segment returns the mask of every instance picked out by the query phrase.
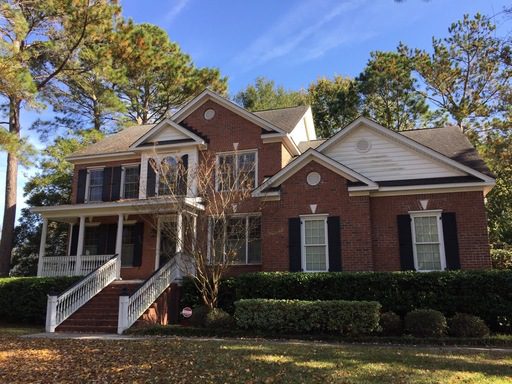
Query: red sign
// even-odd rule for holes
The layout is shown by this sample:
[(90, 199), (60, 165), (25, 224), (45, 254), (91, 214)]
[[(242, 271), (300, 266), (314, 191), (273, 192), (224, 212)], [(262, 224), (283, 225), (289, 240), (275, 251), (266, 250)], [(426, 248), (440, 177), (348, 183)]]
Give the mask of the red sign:
[(183, 308), (183, 309), (181, 313), (184, 316), (182, 317), (188, 318), (192, 316), (192, 309), (190, 307), (187, 307)]

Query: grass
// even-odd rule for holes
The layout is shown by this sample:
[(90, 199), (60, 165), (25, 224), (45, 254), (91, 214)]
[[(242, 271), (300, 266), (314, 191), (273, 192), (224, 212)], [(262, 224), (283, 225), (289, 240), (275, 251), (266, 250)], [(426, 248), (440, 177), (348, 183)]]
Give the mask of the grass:
[(512, 351), (429, 348), (341, 345), (328, 345), (313, 343), (274, 342), (258, 340), (197, 340), (160, 337), (131, 340), (101, 340), (81, 339), (77, 340), (20, 338), (9, 331), (0, 330), (0, 376), (3, 383), (80, 383), (84, 382), (105, 383), (324, 383), (507, 383), (512, 380)]

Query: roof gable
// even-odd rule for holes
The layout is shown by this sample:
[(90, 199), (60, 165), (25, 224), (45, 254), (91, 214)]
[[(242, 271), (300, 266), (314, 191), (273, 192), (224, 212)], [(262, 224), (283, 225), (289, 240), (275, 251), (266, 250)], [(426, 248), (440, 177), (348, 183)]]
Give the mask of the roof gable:
[[(494, 182), (492, 178), (474, 169), (460, 163), (406, 136), (388, 129), (364, 117), (360, 117), (320, 145), (317, 150), (339, 162), (376, 181), (423, 179), (449, 177), (460, 177), (470, 175), (477, 177), (485, 182)], [(368, 148), (361, 148), (366, 141)]]
[(207, 101), (211, 100), (246, 119), (259, 126), (269, 133), (278, 133), (286, 136), (285, 130), (253, 113), (248, 111), (243, 108), (210, 90), (207, 89), (187, 103), (174, 114), (171, 116), (171, 120), (179, 124), (188, 116)]
[(273, 176), (260, 185), (253, 193), (255, 196), (264, 195), (266, 190), (274, 188), (280, 185), (312, 161), (314, 161), (354, 183), (361, 183), (364, 185), (356, 188), (366, 190), (377, 189), (378, 185), (371, 180), (346, 166), (341, 164), (317, 151), (313, 149), (310, 149), (295, 159)]
[(130, 147), (132, 149), (138, 149), (150, 146), (155, 146), (168, 145), (175, 146), (195, 144), (196, 145), (205, 145), (205, 140), (193, 132), (169, 119), (166, 119), (156, 125), (135, 141)]

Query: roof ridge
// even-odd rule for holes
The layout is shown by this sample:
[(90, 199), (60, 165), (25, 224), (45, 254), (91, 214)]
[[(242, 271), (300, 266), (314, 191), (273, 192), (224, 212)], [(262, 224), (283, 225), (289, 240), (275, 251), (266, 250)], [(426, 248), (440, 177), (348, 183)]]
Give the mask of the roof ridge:
[(253, 113), (262, 112), (273, 111), (289, 109), (292, 109), (302, 107), (310, 107), (310, 105), (297, 105), (295, 106), (286, 107), (278, 108), (272, 108), (260, 110), (254, 111), (251, 112)]
[(398, 133), (407, 132), (422, 131), (426, 130), (443, 129), (454, 128), (458, 128), (457, 126), (450, 124), (448, 124), (442, 127), (429, 127), (419, 128), (415, 128), (404, 130), (398, 131)]

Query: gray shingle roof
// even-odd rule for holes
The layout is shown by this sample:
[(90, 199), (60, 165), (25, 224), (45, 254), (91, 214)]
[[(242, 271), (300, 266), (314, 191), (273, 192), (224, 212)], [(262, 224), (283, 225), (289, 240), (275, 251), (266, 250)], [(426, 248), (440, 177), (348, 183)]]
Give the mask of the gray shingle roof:
[(301, 142), (298, 145), (298, 147), (301, 152), (305, 152), (306, 150), (311, 148), (315, 149), (316, 148), (324, 142), (327, 140), (325, 139), (316, 139), (318, 140), (313, 140)]
[(117, 153), (129, 151), (129, 146), (151, 129), (155, 125), (137, 125), (133, 126), (127, 127), (114, 134), (108, 135), (102, 140), (94, 144), (92, 144), (83, 149), (72, 154), (70, 157), (96, 155), (110, 153)]
[(294, 129), (297, 124), (304, 115), (309, 107), (305, 105), (306, 106), (301, 106), (277, 109), (258, 111), (252, 112), (257, 116), (264, 119), (289, 133)]
[(449, 158), (491, 177), (495, 177), (481, 158), (464, 133), (456, 126), (448, 126), (441, 128), (419, 129), (399, 132), (403, 135), (444, 155)]

